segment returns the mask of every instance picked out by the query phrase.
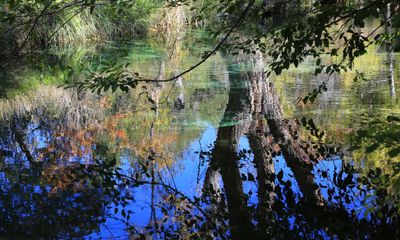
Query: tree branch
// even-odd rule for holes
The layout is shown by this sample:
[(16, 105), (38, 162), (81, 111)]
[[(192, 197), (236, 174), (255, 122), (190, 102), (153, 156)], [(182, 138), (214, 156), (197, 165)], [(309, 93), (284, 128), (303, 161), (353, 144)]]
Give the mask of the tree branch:
[(41, 12), (35, 19), (26, 36), (22, 44), (17, 51), (18, 52), (23, 49), (26, 44), (29, 37), (32, 32), (36, 26), (40, 19), (45, 13), (46, 11), (50, 6), (53, 2), (55, 0), (49, 0), (49, 1), (45, 6)]
[(144, 78), (134, 79), (135, 82), (169, 82), (182, 76), (188, 73), (198, 67), (216, 53), (226, 41), (229, 37), (233, 31), (245, 17), (253, 4), (254, 4), (254, 0), (252, 0), (247, 6), (236, 21), (229, 30), (225, 36), (212, 51), (205, 55), (202, 60), (197, 63), (186, 70), (170, 78), (166, 79), (150, 79)]

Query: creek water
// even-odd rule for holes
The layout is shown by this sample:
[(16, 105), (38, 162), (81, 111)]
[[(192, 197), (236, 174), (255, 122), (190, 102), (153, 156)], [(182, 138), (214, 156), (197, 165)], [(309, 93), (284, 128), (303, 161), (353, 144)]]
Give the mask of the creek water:
[[(369, 49), (369, 53), (357, 61), (353, 70), (339, 75), (314, 75), (314, 61), (308, 60), (300, 67), (266, 79), (263, 74), (268, 60), (258, 56), (233, 56), (219, 52), (195, 70), (171, 82), (142, 84), (126, 93), (120, 91), (95, 93), (63, 87), (65, 83), (86, 79), (99, 68), (115, 64), (126, 64), (129, 72), (152, 78), (169, 78), (199, 61), (205, 47), (195, 42), (180, 42), (169, 45), (150, 40), (128, 42), (112, 42), (89, 46), (76, 46), (40, 52), (25, 59), (2, 75), (0, 109), (0, 236), (15, 238), (46, 238), (127, 239), (142, 236), (157, 238), (197, 238), (195, 233), (206, 232), (215, 238), (257, 236), (324, 238), (374, 234), (373, 230), (361, 227), (364, 222), (373, 219), (380, 197), (374, 188), (362, 186), (358, 179), (368, 175), (368, 171), (379, 168), (381, 173), (394, 173), (389, 166), (398, 162), (398, 125), (387, 126), (387, 116), (399, 115), (397, 82), (399, 69), (389, 61), (397, 61), (398, 55), (385, 53), (376, 48)], [(124, 184), (119, 175), (104, 178), (101, 172), (89, 176), (75, 170), (98, 165), (98, 161), (112, 163), (112, 169), (125, 176), (139, 177), (143, 182)], [(328, 88), (311, 104), (298, 100), (319, 87), (322, 82)], [(390, 189), (396, 192), (400, 186), (398, 176), (392, 176)], [(316, 126), (324, 135), (318, 140), (309, 124)], [(333, 149), (330, 154), (317, 154), (322, 145)], [(337, 219), (337, 223), (327, 216), (327, 212)], [(356, 171), (343, 171), (351, 165)], [(389, 224), (385, 232), (390, 232), (393, 226)]]

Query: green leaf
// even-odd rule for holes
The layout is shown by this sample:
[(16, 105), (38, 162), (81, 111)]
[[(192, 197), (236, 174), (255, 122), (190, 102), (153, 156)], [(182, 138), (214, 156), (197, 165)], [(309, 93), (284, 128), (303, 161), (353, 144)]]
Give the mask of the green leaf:
[(366, 153), (370, 153), (374, 151), (379, 148), (380, 145), (377, 143), (375, 143), (370, 146), (366, 148)]
[(389, 157), (393, 158), (394, 157), (398, 156), (400, 153), (400, 147), (396, 147), (398, 148), (393, 149), (388, 152)]

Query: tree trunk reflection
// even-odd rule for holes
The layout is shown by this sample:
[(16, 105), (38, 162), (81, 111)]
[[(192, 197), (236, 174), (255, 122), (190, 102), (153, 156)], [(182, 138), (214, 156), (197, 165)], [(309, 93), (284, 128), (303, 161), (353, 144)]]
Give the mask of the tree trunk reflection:
[(236, 151), (240, 136), (242, 136), (247, 129), (246, 124), (248, 118), (250, 114), (250, 105), (248, 99), (248, 91), (244, 91), (246, 86), (239, 87), (234, 85), (241, 82), (238, 75), (232, 74), (230, 82), (231, 86), (228, 103), (222, 120), (219, 127), (214, 148), (211, 155), (210, 166), (207, 172), (206, 183), (216, 182), (216, 180), (211, 181), (209, 177), (215, 176), (215, 172), (219, 169), (224, 187), (224, 191), (226, 198), (229, 214), (229, 223), (233, 239), (244, 239), (254, 237), (254, 227), (252, 226), (243, 189), (243, 185), (238, 164), (239, 158)]
[[(238, 75), (232, 70), (230, 76), (230, 89), (228, 103), (222, 120), (218, 129), (217, 137), (206, 174), (204, 185), (204, 190), (211, 188), (215, 191), (219, 189), (218, 178), (218, 171), (220, 172), (229, 213), (229, 223), (233, 239), (247, 239), (251, 237), (268, 237), (268, 228), (271, 224), (275, 182), (275, 169), (272, 154), (272, 145), (279, 143), (283, 155), (297, 182), (306, 201), (317, 206), (323, 205), (323, 200), (312, 174), (312, 164), (307, 153), (301, 146), (297, 138), (292, 134), (297, 125), (284, 119), (279, 99), (270, 82), (264, 76), (262, 55), (258, 54), (253, 63), (253, 69), (246, 74)], [(257, 220), (257, 233), (251, 221), (247, 206), (239, 164), (240, 157), (238, 156), (237, 149), (240, 137), (245, 134), (248, 136), (250, 147), (254, 155), (254, 164), (256, 169), (258, 193)]]

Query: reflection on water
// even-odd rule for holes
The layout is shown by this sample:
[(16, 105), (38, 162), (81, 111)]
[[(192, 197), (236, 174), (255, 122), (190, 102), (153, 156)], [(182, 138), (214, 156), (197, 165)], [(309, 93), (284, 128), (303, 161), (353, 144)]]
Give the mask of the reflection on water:
[[(398, 236), (397, 200), (398, 170), (391, 168), (398, 156), (388, 157), (399, 143), (392, 139), (391, 146), (371, 147), (378, 131), (387, 125), (374, 125), (377, 131), (362, 133), (370, 119), (380, 119), (398, 113), (396, 94), (397, 65), (393, 64), (398, 55), (381, 54), (375, 49), (357, 64), (357, 71), (365, 71), (370, 81), (353, 82), (354, 71), (338, 76), (312, 76), (312, 68), (306, 64), (299, 69), (268, 80), (263, 78), (264, 60), (259, 53), (239, 62), (219, 53), (199, 68), (173, 82), (141, 85), (127, 93), (93, 93), (56, 87), (65, 82), (87, 77), (87, 73), (112, 63), (129, 64), (128, 69), (155, 78), (167, 78), (201, 59), (201, 50), (194, 44), (179, 43), (163, 48), (151, 41), (121, 44), (106, 44), (92, 48), (66, 49), (47, 53), (23, 67), (18, 66), (6, 76), (17, 83), (10, 89), (6, 83), (2, 88), (0, 104), (0, 203), (1, 209), (0, 236), (11, 237), (105, 238), (122, 239), (141, 237), (164, 238), (231, 238), (235, 239), (260, 238), (376, 238), (383, 235)], [(329, 88), (313, 105), (296, 105), (297, 97), (305, 95), (324, 80)]]

